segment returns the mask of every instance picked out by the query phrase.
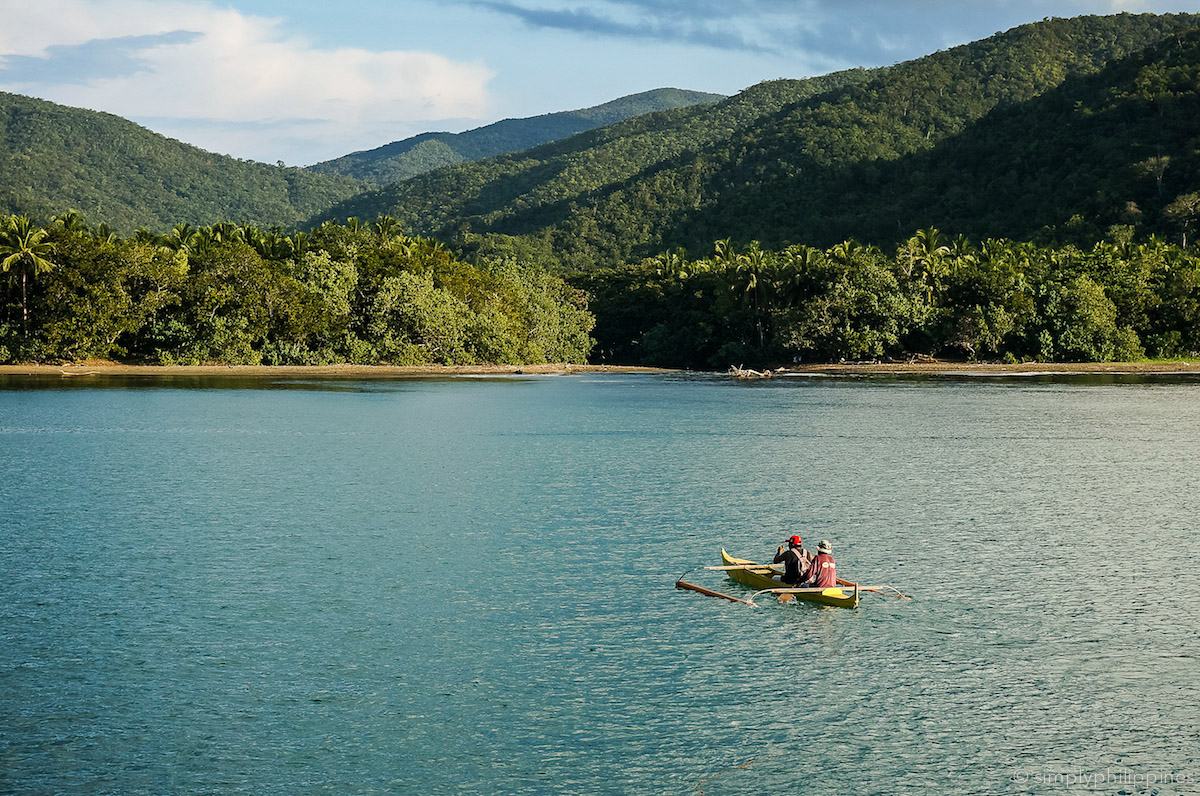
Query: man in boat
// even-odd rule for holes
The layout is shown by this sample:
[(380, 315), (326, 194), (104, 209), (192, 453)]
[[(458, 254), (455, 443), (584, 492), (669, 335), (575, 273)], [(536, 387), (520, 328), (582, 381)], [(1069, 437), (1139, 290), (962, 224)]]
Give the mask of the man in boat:
[(785, 571), (781, 579), (785, 584), (794, 585), (801, 581), (810, 567), (812, 555), (802, 547), (802, 540), (800, 536), (794, 534), (787, 542), (787, 547), (779, 546), (772, 563), (784, 563)]
[(808, 587), (831, 588), (837, 586), (836, 569), (836, 563), (832, 555), (831, 543), (827, 540), (822, 540), (818, 547), (817, 554), (812, 560), (804, 574), (802, 586)]

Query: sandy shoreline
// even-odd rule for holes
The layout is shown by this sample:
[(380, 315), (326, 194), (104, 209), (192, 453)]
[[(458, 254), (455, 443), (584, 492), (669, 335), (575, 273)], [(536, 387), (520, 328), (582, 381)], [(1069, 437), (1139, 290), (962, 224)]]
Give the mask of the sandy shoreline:
[(134, 365), (106, 362), (85, 362), (58, 365), (36, 364), (14, 365), (0, 365), (0, 375), (37, 376), (200, 376), (297, 377), (302, 378), (323, 377), (388, 378), (471, 375), (561, 375), (595, 373), (655, 373), (670, 372), (661, 369), (637, 367), (590, 365), (563, 363), (534, 365), (406, 366), (327, 365), (323, 366), (184, 365), (174, 366), (148, 365)]
[(1064, 363), (1039, 363), (1035, 362), (1014, 364), (931, 361), (920, 361), (909, 363), (870, 363), (816, 364), (787, 368), (781, 375), (798, 374), (853, 375), (926, 375), (971, 376), (1104, 374), (1120, 375), (1131, 374), (1173, 374), (1200, 373), (1200, 362)]
[[(361, 365), (287, 366), (211, 365), (185, 366), (133, 365), (108, 362), (84, 362), (58, 365), (39, 364), (0, 365), (0, 375), (27, 376), (229, 376), (303, 378), (326, 377), (385, 378), (487, 375), (544, 375), (654, 373), (681, 372), (668, 369), (628, 366), (571, 364), (439, 366), (365, 366)], [(837, 376), (939, 375), (950, 376), (1017, 376), (1095, 374), (1123, 375), (1200, 373), (1200, 362), (1068, 363), (1026, 363), (1016, 364), (921, 361), (912, 363), (850, 363), (799, 365), (775, 371), (775, 377), (814, 375)]]

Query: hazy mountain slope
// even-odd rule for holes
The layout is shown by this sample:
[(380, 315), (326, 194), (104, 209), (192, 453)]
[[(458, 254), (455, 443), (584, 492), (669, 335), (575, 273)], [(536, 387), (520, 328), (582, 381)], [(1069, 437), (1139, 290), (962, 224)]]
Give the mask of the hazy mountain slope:
[(412, 177), (439, 167), (526, 149), (588, 130), (652, 112), (715, 102), (725, 98), (721, 95), (670, 88), (663, 88), (624, 97), (594, 107), (519, 119), (508, 119), (461, 133), (426, 133), (370, 150), (355, 153), (313, 165), (308, 169), (321, 173), (346, 175), (377, 185), (382, 185)]
[[(523, 236), (546, 243), (566, 267), (585, 268), (637, 259), (681, 244), (696, 252), (707, 250), (715, 238), (756, 239), (775, 244), (883, 234), (891, 241), (931, 219), (896, 215), (865, 217), (857, 211), (877, 170), (922, 152), (931, 152), (998, 108), (1015, 107), (1059, 86), (1067, 77), (1094, 74), (1106, 65), (1197, 25), (1196, 15), (1121, 15), (1044, 21), (886, 69), (845, 73), (811, 81), (781, 81), (758, 86), (719, 104), (637, 119), (523, 153), (439, 170), (385, 190), (360, 196), (333, 209), (333, 215), (390, 213), (415, 230), (447, 236), (465, 231)], [(808, 195), (837, 199), (838, 212), (804, 216)]]
[[(870, 71), (854, 70), (810, 79), (762, 83), (721, 102), (647, 114), (524, 151), (445, 168), (351, 198), (313, 221), (357, 215), (366, 218), (391, 212), (405, 225), (417, 230), (454, 229), (465, 220), (493, 222), (522, 212), (552, 211), (562, 203), (581, 199), (601, 188), (633, 178), (646, 169), (728, 137), (767, 114), (786, 105), (841, 86), (869, 79)], [(527, 228), (535, 228), (536, 222), (526, 222)]]
[(0, 212), (26, 214), (43, 218), (76, 208), (94, 222), (105, 222), (117, 230), (128, 232), (140, 226), (163, 230), (179, 222), (205, 224), (233, 219), (290, 227), (362, 189), (358, 182), (346, 177), (315, 174), (300, 169), (272, 166), (214, 154), (167, 138), (114, 115), (63, 106), (33, 98), (0, 92)]

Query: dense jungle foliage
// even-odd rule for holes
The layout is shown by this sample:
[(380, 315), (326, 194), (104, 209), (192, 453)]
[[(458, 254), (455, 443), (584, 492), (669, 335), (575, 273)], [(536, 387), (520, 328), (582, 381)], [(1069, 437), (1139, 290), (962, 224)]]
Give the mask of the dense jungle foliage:
[[(724, 239), (710, 256), (691, 260), (683, 250), (665, 253), (640, 264), (582, 274), (572, 281), (591, 295), (591, 309), (597, 315), (595, 361), (724, 369), (736, 364), (775, 365), (817, 361), (900, 359), (921, 355), (1010, 361), (1125, 361), (1198, 355), (1200, 348), (1200, 254), (1156, 239), (1134, 244), (1130, 226), (1110, 229), (1111, 239), (1085, 250), (1072, 246), (1053, 248), (995, 239), (974, 243), (961, 236), (950, 240), (935, 229), (922, 230), (891, 252), (847, 240), (827, 249), (796, 245), (772, 252), (753, 244), (740, 250)], [(1200, 195), (1190, 198), (1200, 213)]]
[[(1198, 87), (1187, 79), (1196, 63), (1195, 15), (1122, 15), (1048, 20), (892, 67), (832, 74), (818, 79), (763, 83), (721, 103), (645, 116), (514, 155), (446, 168), (346, 201), (329, 215), (392, 213), (405, 227), (451, 240), (494, 246), (510, 239), (569, 270), (619, 265), (683, 245), (693, 257), (702, 254), (714, 239), (757, 240), (776, 248), (799, 242), (827, 246), (849, 237), (887, 247), (930, 224), (958, 233), (1027, 239), (1039, 234), (1048, 242), (1077, 241), (1091, 231), (1091, 243), (1133, 203), (1139, 206), (1146, 231), (1163, 233), (1168, 178), (1178, 187), (1192, 180), (1190, 107)], [(1168, 177), (1160, 180), (1155, 157), (1170, 158)], [(1026, 184), (1048, 194), (1030, 200)]]
[[(75, 361), (92, 358), (161, 363), (320, 364), (336, 363), (451, 364), (586, 361), (704, 368), (816, 361), (899, 359), (920, 355), (1013, 361), (1107, 361), (1200, 356), (1200, 259), (1195, 250), (1155, 239), (1135, 244), (1131, 226), (1112, 227), (1107, 241), (1086, 249), (988, 239), (979, 243), (922, 229), (890, 253), (848, 240), (827, 249), (794, 245), (777, 251), (719, 241), (708, 257), (691, 258), (681, 249), (633, 265), (578, 274), (570, 286), (544, 270), (510, 258), (464, 263), (437, 241), (403, 236), (394, 220), (384, 216), (368, 226), (355, 219), (291, 235), (230, 224), (194, 229), (182, 223), (165, 237), (143, 231), (127, 240), (69, 213), (45, 228), (15, 215), (0, 223), (0, 361)], [(1200, 214), (1200, 195), (1190, 194), (1192, 219)]]
[(308, 167), (310, 171), (350, 176), (376, 187), (412, 177), (443, 166), (519, 151), (633, 117), (664, 110), (711, 103), (724, 99), (722, 95), (668, 88), (663, 88), (624, 97), (591, 108), (547, 114), (521, 119), (508, 119), (461, 133), (426, 133), (366, 151), (358, 152)]
[(163, 237), (144, 231), (124, 240), (103, 225), (90, 229), (78, 214), (68, 212), (44, 228), (19, 215), (5, 218), (0, 230), (0, 361), (75, 361), (93, 358), (168, 364), (322, 364), (337, 363), (442, 364), (584, 362), (589, 352), (593, 322), (582, 295), (545, 271), (510, 260), (465, 264), (436, 241), (404, 236), (389, 217), (368, 226), (354, 219), (291, 235), (226, 223), (196, 229), (181, 223)]
[(302, 169), (264, 164), (215, 154), (162, 136), (114, 115), (64, 106), (32, 98), (0, 92), (0, 213), (46, 218), (74, 209), (105, 222), (124, 235), (142, 226), (166, 231), (175, 223), (209, 224), (233, 218), (264, 226), (296, 227), (309, 218), (363, 189), (362, 183), (347, 177), (312, 173)]

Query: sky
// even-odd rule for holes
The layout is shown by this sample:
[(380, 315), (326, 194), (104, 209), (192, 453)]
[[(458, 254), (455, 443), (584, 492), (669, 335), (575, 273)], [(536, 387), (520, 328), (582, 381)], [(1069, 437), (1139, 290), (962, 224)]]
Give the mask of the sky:
[(267, 162), (306, 165), (429, 131), (461, 131), (499, 120), (592, 106), (622, 96), (664, 86), (730, 94), (767, 79), (809, 77), (848, 67), (888, 65), (981, 38), (1026, 22), (1083, 14), (1200, 12), (1200, 0), (541, 0), (152, 0), (0, 0), (0, 90), (119, 115), (163, 134), (218, 153)]

